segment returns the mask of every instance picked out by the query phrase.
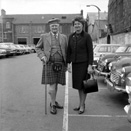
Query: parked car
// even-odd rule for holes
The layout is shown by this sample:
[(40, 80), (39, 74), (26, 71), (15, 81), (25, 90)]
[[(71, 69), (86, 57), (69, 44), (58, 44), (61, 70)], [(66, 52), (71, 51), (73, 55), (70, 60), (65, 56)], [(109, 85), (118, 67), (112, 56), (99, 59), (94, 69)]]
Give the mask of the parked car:
[(32, 53), (36, 53), (35, 46), (30, 46), (31, 50)]
[(94, 44), (93, 42), (93, 49), (99, 44)]
[(16, 50), (17, 50), (16, 54), (19, 55), (25, 54), (24, 53), (25, 51), (19, 44), (15, 44)]
[(96, 68), (95, 69), (95, 73), (103, 76), (107, 76), (110, 72), (109, 67), (110, 62), (119, 60), (120, 59), (123, 57), (131, 57), (131, 44), (127, 44), (129, 45), (121, 45), (115, 52), (115, 53), (108, 54), (102, 57), (100, 57), (99, 61), (98, 59), (98, 64)]
[(3, 43), (0, 43), (0, 49), (2, 49), (6, 50), (6, 57), (11, 56), (13, 52), (10, 46)]
[(94, 49), (94, 65), (97, 65), (97, 63), (100, 57), (105, 56), (107, 54), (114, 53), (119, 46), (120, 48), (120, 44), (98, 44)]
[(28, 53), (32, 53), (32, 48), (30, 46), (26, 45), (25, 46), (25, 47), (28, 51)]
[(6, 56), (6, 50), (4, 49), (0, 49), (0, 58), (2, 58)]
[(107, 77), (106, 78), (107, 87), (112, 90), (116, 90), (122, 92), (126, 92), (126, 87), (129, 86), (131, 87), (131, 57), (124, 57), (116, 61), (111, 62), (110, 65), (111, 71), (109, 76)]
[(11, 50), (10, 53), (11, 56), (16, 55), (16, 51), (17, 52), (15, 45), (14, 47), (14, 43), (10, 42), (6, 42), (2, 44), (7, 45), (10, 50)]

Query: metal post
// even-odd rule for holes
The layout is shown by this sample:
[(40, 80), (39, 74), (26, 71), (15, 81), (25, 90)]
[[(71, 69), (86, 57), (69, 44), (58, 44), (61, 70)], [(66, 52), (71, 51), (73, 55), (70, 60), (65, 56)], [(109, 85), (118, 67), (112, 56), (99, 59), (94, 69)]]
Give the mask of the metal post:
[(93, 6), (97, 8), (98, 10), (98, 42), (99, 44), (99, 40), (100, 28), (100, 11), (101, 11), (99, 7), (95, 5), (85, 5), (88, 7)]
[(45, 61), (45, 114), (47, 114), (47, 65)]
[(100, 11), (98, 9), (98, 43), (99, 43), (100, 31)]
[(2, 23), (1, 21), (2, 31), (2, 42), (4, 42), (4, 27), (3, 20), (3, 16), (2, 19)]

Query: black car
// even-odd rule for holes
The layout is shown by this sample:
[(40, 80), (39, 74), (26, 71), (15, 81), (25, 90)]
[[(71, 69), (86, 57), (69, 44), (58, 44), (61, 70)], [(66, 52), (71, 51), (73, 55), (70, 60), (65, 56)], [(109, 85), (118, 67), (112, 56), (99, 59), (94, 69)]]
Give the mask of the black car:
[(131, 57), (131, 44), (125, 44), (127, 45), (122, 45), (114, 52), (116, 53), (113, 53), (106, 55), (102, 57), (99, 58), (101, 59), (99, 59), (97, 67), (95, 69), (96, 74), (103, 75), (101, 76), (106, 76), (110, 73), (109, 64), (113, 61), (115, 61), (121, 59), (123, 57)]

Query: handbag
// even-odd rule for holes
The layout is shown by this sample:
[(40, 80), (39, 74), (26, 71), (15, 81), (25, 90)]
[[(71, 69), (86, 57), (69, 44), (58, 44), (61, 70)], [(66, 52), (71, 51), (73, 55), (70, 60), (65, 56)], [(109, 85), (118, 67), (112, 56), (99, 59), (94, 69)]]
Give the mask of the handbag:
[(84, 88), (84, 92), (85, 94), (88, 93), (98, 92), (98, 85), (97, 81), (94, 77), (94, 74), (91, 74), (90, 78), (83, 81)]
[(62, 69), (62, 63), (60, 62), (54, 62), (52, 66), (53, 71), (58, 72), (60, 72)]

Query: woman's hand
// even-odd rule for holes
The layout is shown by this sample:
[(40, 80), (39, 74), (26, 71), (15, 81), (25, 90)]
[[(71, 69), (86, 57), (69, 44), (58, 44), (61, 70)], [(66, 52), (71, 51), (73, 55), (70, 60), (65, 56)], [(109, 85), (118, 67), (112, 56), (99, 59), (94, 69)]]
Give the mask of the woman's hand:
[(92, 65), (89, 65), (88, 67), (88, 71), (86, 71), (90, 74), (93, 74), (94, 70), (93, 72)]

